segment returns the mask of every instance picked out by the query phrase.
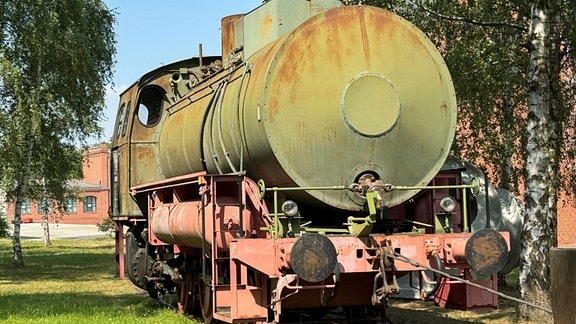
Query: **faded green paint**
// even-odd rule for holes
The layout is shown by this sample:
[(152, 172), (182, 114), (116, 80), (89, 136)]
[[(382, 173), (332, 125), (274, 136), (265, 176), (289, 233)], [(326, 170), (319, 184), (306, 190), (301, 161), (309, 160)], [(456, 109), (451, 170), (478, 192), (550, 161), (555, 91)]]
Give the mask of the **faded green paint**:
[[(426, 185), (440, 168), (449, 150), (454, 132), (456, 119), (456, 101), (449, 73), (440, 56), (426, 37), (405, 20), (383, 10), (364, 7), (344, 7), (334, 9), (312, 18), (282, 40), (270, 63), (261, 100), (259, 104), (263, 133), (282, 170), (289, 175), (291, 181), (303, 186), (344, 185), (354, 182), (363, 172), (374, 172), (386, 183), (406, 185)], [(346, 192), (311, 192), (312, 196), (333, 206), (345, 209), (360, 208)], [(375, 94), (347, 97), (346, 86), (367, 74), (387, 82), (375, 82)], [(385, 132), (373, 138), (354, 131), (346, 122), (342, 112), (342, 97), (346, 115), (358, 108), (366, 120), (379, 119), (384, 125), (379, 128), (358, 117), (353, 123), (368, 133)], [(386, 205), (393, 206), (411, 197), (415, 192), (391, 192), (385, 196)], [(391, 87), (397, 91), (401, 108), (383, 105), (391, 102)]]
[(270, 43), (291, 32), (302, 23), (311, 17), (332, 8), (342, 6), (342, 3), (338, 0), (311, 0), (307, 1), (295, 0), (284, 0), (280, 1), (273, 1), (261, 7), (246, 14), (244, 18), (235, 23), (235, 29), (236, 39), (235, 48), (244, 47), (244, 57), (249, 57), (256, 52)]
[(346, 124), (358, 134), (369, 137), (376, 137), (381, 136), (392, 130), (396, 125), (401, 113), (401, 102), (398, 92), (392, 83), (382, 76), (365, 73), (360, 75), (351, 81), (345, 88), (343, 93), (341, 106), (343, 118)]

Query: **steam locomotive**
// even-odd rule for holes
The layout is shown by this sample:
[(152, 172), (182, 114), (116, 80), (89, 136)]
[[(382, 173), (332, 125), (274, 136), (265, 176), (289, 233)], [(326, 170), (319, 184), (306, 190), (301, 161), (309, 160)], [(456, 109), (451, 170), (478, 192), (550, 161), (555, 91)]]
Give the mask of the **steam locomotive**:
[[(337, 0), (272, 0), (248, 13), (222, 18), (222, 56), (197, 56), (149, 71), (121, 95), (111, 151), (111, 218), (126, 231), (125, 240), (118, 239), (119, 262), (132, 282), (156, 298), (175, 293), (179, 311), (201, 317), (206, 322), (281, 322), (292, 316), (317, 319), (335, 310), (345, 321), (382, 318), (389, 297), (403, 291), (397, 280), (417, 275), (421, 283), (409, 288), (424, 291), (424, 268), (441, 268), (464, 277), (473, 272), (491, 277), (507, 264), (509, 249), (509, 234), (487, 226), (471, 233), (470, 200), (483, 189), (476, 178), (464, 182), (461, 168), (443, 168), (452, 143), (456, 122), (456, 100), (449, 71), (433, 44), (409, 22), (385, 10), (368, 6), (345, 6)], [(439, 288), (426, 294), (447, 305), (454, 302), (446, 291), (461, 289), (438, 277)]]

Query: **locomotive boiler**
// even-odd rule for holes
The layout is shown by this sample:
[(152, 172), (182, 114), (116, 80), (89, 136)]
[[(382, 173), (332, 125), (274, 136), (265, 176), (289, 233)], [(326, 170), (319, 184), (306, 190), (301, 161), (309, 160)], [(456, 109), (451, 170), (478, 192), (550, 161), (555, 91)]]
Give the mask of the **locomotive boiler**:
[[(200, 316), (207, 322), (280, 322), (289, 315), (316, 317), (338, 308), (347, 320), (382, 316), (389, 295), (400, 293), (396, 278), (424, 270), (423, 265), (452, 269), (462, 274), (472, 271), (490, 276), (499, 271), (507, 261), (508, 237), (488, 228), (471, 234), (466, 212), (467, 193), (473, 193), (479, 185), (465, 182), (454, 172), (440, 186), (428, 186), (438, 175), (450, 150), (456, 123), (456, 100), (450, 75), (439, 53), (425, 35), (407, 21), (387, 11), (369, 6), (345, 6), (334, 0), (273, 0), (248, 13), (222, 18), (222, 56), (199, 56), (170, 64), (148, 72), (121, 95), (111, 153), (111, 217), (121, 228), (127, 226), (124, 261), (127, 275), (133, 283), (155, 297), (176, 293), (179, 311)], [(416, 262), (402, 262), (403, 257)]]

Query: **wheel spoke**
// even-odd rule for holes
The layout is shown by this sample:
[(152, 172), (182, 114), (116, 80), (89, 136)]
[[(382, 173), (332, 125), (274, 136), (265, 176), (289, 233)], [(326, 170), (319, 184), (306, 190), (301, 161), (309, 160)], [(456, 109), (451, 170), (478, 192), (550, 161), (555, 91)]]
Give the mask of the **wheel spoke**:
[(188, 282), (182, 282), (177, 288), (177, 296), (178, 300), (177, 303), (178, 311), (182, 314), (186, 315), (190, 315), (192, 311), (194, 303), (194, 297), (192, 291), (192, 284)]
[(199, 299), (202, 316), (206, 324), (211, 323), (213, 319), (212, 300), (212, 296), (211, 289), (210, 285), (206, 284), (199, 280), (199, 288), (198, 290), (200, 295)]

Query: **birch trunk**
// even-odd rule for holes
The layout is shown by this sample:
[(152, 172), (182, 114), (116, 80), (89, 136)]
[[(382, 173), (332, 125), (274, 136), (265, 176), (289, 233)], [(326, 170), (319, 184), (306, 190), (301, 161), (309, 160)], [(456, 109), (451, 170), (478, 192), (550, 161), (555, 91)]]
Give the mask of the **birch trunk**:
[(30, 176), (31, 164), (33, 148), (33, 141), (32, 136), (33, 132), (33, 128), (30, 124), (29, 139), (26, 143), (26, 150), (23, 163), (23, 170), (20, 177), (15, 199), (16, 202), (15, 207), (13, 242), (14, 259), (16, 266), (24, 266), (23, 255), (21, 247), (20, 236), (21, 212), (21, 205), (23, 200), (25, 199), (27, 186)]
[(51, 245), (50, 233), (49, 228), (49, 221), (48, 212), (44, 211), (42, 219), (42, 223), (44, 238), (44, 246), (46, 247), (50, 247)]
[(46, 197), (46, 182), (45, 178), (42, 178), (43, 191), (42, 204), (42, 208), (43, 214), (42, 219), (42, 223), (44, 238), (44, 243), (45, 247), (50, 247), (51, 245), (49, 226), (49, 212), (48, 214), (49, 208), (48, 201)]
[[(20, 174), (17, 179), (17, 187), (15, 201), (21, 203), (16, 206), (14, 221), (19, 223), (15, 228), (13, 236), (13, 247), (15, 263), (18, 266), (24, 266), (23, 255), (21, 247), (20, 238), (21, 208), (20, 210), (22, 200), (26, 197), (28, 184), (32, 171), (32, 161), (34, 144), (35, 132), (38, 127), (39, 121), (39, 110), (38, 106), (40, 102), (41, 65), (39, 62), (36, 69), (32, 69), (37, 73), (34, 77), (36, 88), (31, 91), (36, 100), (28, 101), (22, 98), (19, 104), (19, 109), (28, 111), (23, 114), (29, 117), (24, 119), (24, 123), (28, 128), (23, 131), (21, 147), (24, 152), (22, 156), (22, 166)], [(15, 230), (18, 225), (18, 231)]]
[(21, 224), (22, 223), (21, 218), (21, 214), (22, 198), (15, 197), (15, 202), (14, 219), (13, 217), (14, 225), (13, 235), (12, 237), (14, 262), (16, 266), (24, 266), (23, 256), (20, 238)]
[[(526, 211), (522, 236), (520, 261), (519, 288), (520, 298), (547, 308), (551, 309), (549, 251), (556, 243), (556, 215), (558, 155), (558, 121), (554, 117), (554, 99), (551, 95), (555, 77), (551, 52), (555, 48), (550, 38), (552, 23), (558, 17), (553, 2), (533, 0), (531, 6), (531, 23), (529, 35), (531, 45), (530, 60), (530, 88), (528, 98), (527, 130), (525, 200)], [(524, 304), (518, 304), (518, 321), (522, 323), (553, 323), (552, 315)]]
[(25, 132), (23, 137), (24, 137), (22, 148), (24, 151), (22, 165), (22, 170), (17, 180), (17, 187), (15, 201), (16, 201), (15, 208), (15, 217), (14, 215), (15, 227), (13, 237), (13, 247), (15, 264), (18, 266), (24, 266), (23, 255), (21, 247), (20, 236), (21, 212), (21, 202), (26, 198), (27, 187), (31, 172), (32, 157), (34, 145), (34, 126), (35, 122), (33, 118), (32, 121), (28, 124), (28, 128)]

